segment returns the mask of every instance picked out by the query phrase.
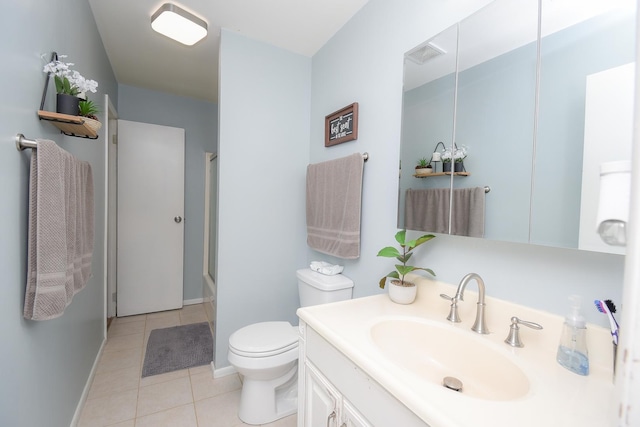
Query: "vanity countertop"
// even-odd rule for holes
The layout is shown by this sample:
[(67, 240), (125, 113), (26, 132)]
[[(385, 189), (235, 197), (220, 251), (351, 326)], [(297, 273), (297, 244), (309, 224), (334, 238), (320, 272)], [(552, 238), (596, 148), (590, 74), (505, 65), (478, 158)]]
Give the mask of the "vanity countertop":
[[(612, 367), (613, 361), (611, 335), (607, 329), (591, 324), (587, 326), (590, 372), (588, 376), (577, 375), (560, 366), (555, 359), (563, 321), (563, 317), (486, 296), (486, 319), (491, 334), (482, 336), (469, 330), (475, 319), (477, 293), (472, 292), (473, 282), (465, 293), (465, 301), (458, 303), (461, 323), (453, 324), (446, 320), (449, 310), (449, 302), (441, 298), (439, 294), (455, 295), (455, 286), (441, 282), (421, 278), (415, 281), (418, 287), (418, 297), (412, 305), (395, 304), (384, 294), (329, 304), (302, 308), (297, 311), (299, 317), (431, 427), (511, 426), (577, 426), (581, 427), (611, 425), (614, 392)], [(510, 400), (492, 400), (468, 396), (445, 389), (396, 363), (377, 348), (372, 339), (370, 328), (385, 319), (404, 319), (408, 318), (436, 322), (458, 329), (455, 335), (462, 336), (457, 332), (470, 334), (469, 339), (481, 339), (489, 341), (488, 345), (522, 369), (531, 384), (525, 396)], [(543, 331), (520, 327), (520, 335), (525, 347), (514, 348), (504, 343), (513, 316), (543, 325)], [(465, 352), (464, 344), (452, 340), (451, 345), (459, 345), (461, 354)]]

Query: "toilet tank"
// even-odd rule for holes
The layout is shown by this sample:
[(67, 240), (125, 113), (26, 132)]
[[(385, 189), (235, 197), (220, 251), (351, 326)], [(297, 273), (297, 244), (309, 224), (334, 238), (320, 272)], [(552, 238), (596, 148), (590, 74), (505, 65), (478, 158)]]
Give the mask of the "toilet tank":
[(296, 272), (298, 284), (300, 303), (301, 307), (322, 304), (351, 299), (354, 284), (352, 280), (341, 274), (333, 275), (325, 275), (309, 269), (301, 269)]

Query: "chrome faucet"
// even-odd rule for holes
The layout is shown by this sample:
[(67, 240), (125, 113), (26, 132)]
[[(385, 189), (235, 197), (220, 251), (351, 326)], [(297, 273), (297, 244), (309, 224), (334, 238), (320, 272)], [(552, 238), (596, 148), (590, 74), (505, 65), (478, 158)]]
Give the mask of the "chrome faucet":
[(482, 334), (490, 334), (486, 324), (484, 311), (485, 307), (485, 286), (481, 277), (475, 273), (470, 273), (463, 277), (463, 278), (458, 286), (455, 296), (451, 297), (444, 294), (439, 295), (443, 298), (451, 301), (450, 312), (446, 319), (457, 324), (461, 321), (458, 312), (457, 301), (463, 301), (464, 290), (469, 282), (473, 279), (477, 282), (478, 288), (478, 297), (476, 319), (471, 329), (476, 332)]

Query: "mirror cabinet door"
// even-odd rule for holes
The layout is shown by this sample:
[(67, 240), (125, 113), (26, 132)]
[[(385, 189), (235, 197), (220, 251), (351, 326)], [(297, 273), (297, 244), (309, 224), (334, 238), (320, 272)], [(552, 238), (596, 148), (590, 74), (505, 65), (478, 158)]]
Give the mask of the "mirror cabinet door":
[[(452, 234), (515, 242), (528, 242), (532, 165), (534, 138), (538, 21), (538, 0), (496, 0), (461, 22), (459, 31), (457, 96), (454, 140), (459, 151), (458, 157), (464, 157), (462, 164), (469, 175), (456, 174), (454, 178), (452, 228)], [(491, 190), (488, 194), (483, 191), (486, 186)]]
[[(400, 228), (475, 236), (479, 232), (458, 231), (456, 227), (470, 221), (478, 222), (479, 207), (470, 210), (459, 194), (467, 189), (491, 188), (485, 196), (482, 236), (489, 239), (623, 254), (623, 249), (603, 245), (596, 232), (600, 163), (630, 159), (632, 131), (636, 19), (636, 0), (495, 0), (474, 14), (405, 55), (405, 77), (401, 150), (401, 165), (398, 224)], [(432, 162), (434, 174), (428, 178), (414, 178), (414, 167), (420, 158), (430, 158), (439, 141), (448, 148), (467, 148), (463, 174), (438, 176), (444, 164)], [(452, 190), (451, 215), (447, 209), (434, 210), (415, 202), (406, 210), (407, 194), (442, 187), (440, 195), (448, 200)]]
[[(404, 82), (400, 162), (398, 227), (429, 232), (448, 233), (449, 221), (448, 197), (451, 183), (450, 176), (442, 173), (442, 163), (438, 161), (431, 161), (436, 147), (440, 152), (444, 146), (450, 147), (453, 141), (457, 46), (457, 37), (458, 29), (456, 25), (449, 28), (405, 54), (404, 65)], [(423, 175), (422, 171), (415, 168), (421, 158), (431, 165), (431, 173)], [(435, 204), (441, 205), (442, 209), (433, 210)], [(428, 203), (424, 202), (429, 197)]]
[[(600, 163), (608, 161), (631, 159), (633, 73), (618, 69), (635, 61), (635, 0), (542, 0), (542, 15), (538, 129), (537, 134), (534, 185), (532, 197), (531, 243), (552, 246), (621, 253), (619, 249), (603, 244), (596, 232), (596, 214), (598, 203)], [(617, 88), (621, 81), (620, 72), (627, 76), (628, 83), (626, 89)], [(624, 99), (611, 99), (616, 90), (624, 95)]]

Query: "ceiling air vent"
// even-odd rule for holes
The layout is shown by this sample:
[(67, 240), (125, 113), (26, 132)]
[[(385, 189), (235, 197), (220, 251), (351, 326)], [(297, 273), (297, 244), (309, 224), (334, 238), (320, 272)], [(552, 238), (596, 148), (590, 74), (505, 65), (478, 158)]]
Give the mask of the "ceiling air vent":
[(445, 50), (429, 42), (425, 44), (417, 47), (407, 53), (406, 56), (408, 59), (419, 65), (421, 65), (432, 59), (445, 53)]

